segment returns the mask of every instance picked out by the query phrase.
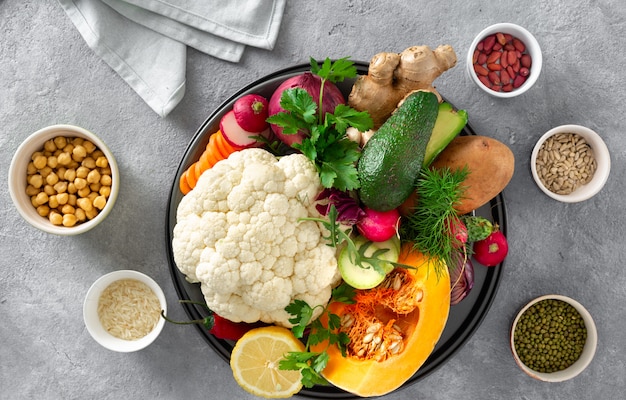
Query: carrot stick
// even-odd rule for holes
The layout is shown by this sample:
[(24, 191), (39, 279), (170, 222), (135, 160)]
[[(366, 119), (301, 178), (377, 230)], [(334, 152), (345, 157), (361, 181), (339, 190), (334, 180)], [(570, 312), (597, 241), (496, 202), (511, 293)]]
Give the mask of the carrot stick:
[(181, 192), (185, 195), (189, 193), (192, 189), (189, 185), (187, 178), (188, 174), (188, 170), (185, 170), (181, 176), (180, 179), (179, 184), (179, 188)]

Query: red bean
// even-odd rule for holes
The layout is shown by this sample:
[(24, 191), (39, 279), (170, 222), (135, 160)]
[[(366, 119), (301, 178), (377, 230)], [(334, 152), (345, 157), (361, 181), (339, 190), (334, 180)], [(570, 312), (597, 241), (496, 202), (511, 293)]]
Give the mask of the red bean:
[(530, 73), (530, 69), (532, 62), (531, 56), (526, 51), (526, 46), (521, 40), (506, 33), (499, 32), (488, 36), (479, 42), (473, 54), (472, 60), (474, 69), (480, 81), (487, 87), (495, 91), (500, 91), (509, 92), (521, 86), (526, 80)]

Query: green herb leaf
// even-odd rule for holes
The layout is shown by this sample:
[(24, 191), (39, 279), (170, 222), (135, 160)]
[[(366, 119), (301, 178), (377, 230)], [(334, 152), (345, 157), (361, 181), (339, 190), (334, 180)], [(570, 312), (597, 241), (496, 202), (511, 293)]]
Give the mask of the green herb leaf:
[(357, 71), (352, 61), (349, 60), (349, 57), (344, 57), (333, 62), (328, 58), (326, 58), (320, 67), (318, 62), (312, 58), (310, 60), (311, 68), (311, 72), (319, 76), (323, 79), (334, 83), (341, 82), (347, 78), (352, 78), (357, 75)]
[(332, 290), (332, 299), (339, 302), (347, 304), (352, 304), (355, 302), (354, 297), (356, 293), (356, 289), (344, 282)]
[(338, 132), (345, 133), (348, 127), (353, 127), (361, 132), (365, 132), (373, 127), (373, 120), (368, 112), (360, 112), (346, 105), (340, 104), (335, 109), (333, 114), (327, 114), (326, 119), (327, 124), (332, 124)]
[(304, 331), (306, 327), (312, 319), (313, 313), (314, 310), (305, 301), (296, 299), (285, 308), (284, 310), (295, 317), (289, 319), (290, 323), (294, 324), (292, 331), (295, 337), (299, 338), (303, 337)]

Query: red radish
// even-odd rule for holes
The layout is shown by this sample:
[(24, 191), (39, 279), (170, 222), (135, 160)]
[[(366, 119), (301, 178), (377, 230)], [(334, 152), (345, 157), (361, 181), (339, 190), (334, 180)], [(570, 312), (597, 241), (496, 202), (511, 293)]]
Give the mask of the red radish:
[(269, 128), (269, 124), (266, 120), (268, 117), (268, 100), (263, 96), (256, 94), (247, 94), (237, 99), (233, 105), (233, 109), (236, 120), (239, 126), (246, 131), (259, 133), (264, 131)]
[[(270, 116), (284, 111), (280, 104), (282, 94), (285, 90), (295, 88), (301, 88), (307, 91), (312, 97), (315, 104), (319, 104), (321, 85), (321, 78), (309, 72), (305, 72), (301, 74), (288, 79), (281, 83), (272, 95), (269, 101), (268, 112)], [(339, 88), (333, 82), (325, 81), (322, 99), (322, 110), (317, 110), (318, 115), (324, 115), (328, 112), (333, 113), (337, 105), (346, 103), (345, 98)], [(283, 128), (272, 123), (271, 128), (275, 135), (283, 142), (290, 146), (295, 143), (300, 143), (309, 133), (302, 130), (295, 134), (283, 134)]]
[(496, 226), (491, 234), (485, 239), (475, 242), (473, 246), (474, 259), (483, 265), (489, 267), (498, 265), (505, 259), (508, 253), (508, 243), (506, 238), (502, 232)]
[(253, 137), (258, 136), (262, 136), (269, 137), (270, 132), (269, 128), (262, 132), (251, 132), (244, 129), (238, 124), (235, 115), (234, 110), (231, 110), (225, 114), (220, 121), (220, 129), (224, 137), (229, 144), (243, 148), (254, 147), (259, 147), (263, 145), (263, 143), (258, 141)]
[(468, 231), (466, 225), (458, 217), (454, 216), (448, 219), (447, 218), (447, 223), (450, 236), (452, 240), (451, 244), (453, 248), (458, 249), (462, 247), (467, 243), (468, 239)]
[(367, 208), (363, 208), (364, 214), (357, 222), (357, 229), (363, 237), (373, 242), (382, 242), (388, 240), (397, 234), (400, 222), (400, 215), (397, 209), (386, 211), (378, 211)]

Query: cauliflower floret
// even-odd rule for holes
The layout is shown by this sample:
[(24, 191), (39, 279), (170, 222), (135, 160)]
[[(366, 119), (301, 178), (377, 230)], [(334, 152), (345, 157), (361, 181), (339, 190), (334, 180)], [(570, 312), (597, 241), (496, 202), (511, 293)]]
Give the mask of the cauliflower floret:
[(303, 155), (297, 154), (277, 158), (263, 149), (246, 149), (235, 153), (202, 174), (195, 188), (182, 199), (177, 210), (177, 222), (173, 234), (174, 259), (180, 271), (192, 282), (199, 282), (208, 307), (221, 316), (235, 322), (253, 322), (260, 321), (290, 327), (289, 314), (283, 309), (295, 299), (302, 299), (312, 306), (328, 303), (332, 288), (340, 279), (334, 248), (327, 246), (323, 235), (327, 234), (323, 225), (312, 221), (301, 221), (301, 218), (320, 216), (314, 205), (315, 197), (323, 190), (314, 164)]

